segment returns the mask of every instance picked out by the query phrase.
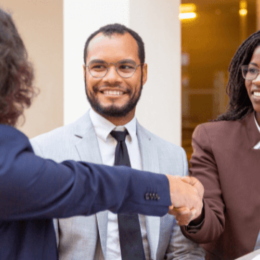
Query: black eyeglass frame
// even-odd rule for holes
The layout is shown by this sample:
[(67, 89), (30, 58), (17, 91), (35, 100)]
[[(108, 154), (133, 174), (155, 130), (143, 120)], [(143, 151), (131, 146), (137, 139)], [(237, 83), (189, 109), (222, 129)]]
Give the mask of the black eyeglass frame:
[(243, 69), (248, 69), (249, 65), (242, 65), (241, 68), (241, 72), (244, 79), (252, 81), (252, 80), (256, 79), (259, 74), (260, 74), (260, 69), (256, 68), (254, 68), (257, 72), (258, 70), (258, 72), (254, 78), (247, 78), (243, 71), (245, 70)]
[(133, 76), (136, 71), (137, 67), (141, 66), (142, 68), (143, 64), (144, 63), (142, 63), (135, 65), (135, 69), (132, 74), (131, 76), (125, 77), (121, 75), (120, 74), (117, 69), (117, 64), (121, 62), (122, 61), (117, 61), (119, 62), (113, 63), (114, 62), (108, 63), (106, 62), (102, 63), (107, 65), (107, 70), (105, 74), (101, 77), (94, 76), (91, 72), (89, 66), (91, 65), (89, 64), (90, 65), (85, 65), (85, 67), (87, 67), (92, 77), (97, 78), (101, 78), (105, 77), (108, 72), (110, 68), (110, 64), (113, 64), (115, 67), (115, 69), (119, 76), (123, 78), (129, 78)]

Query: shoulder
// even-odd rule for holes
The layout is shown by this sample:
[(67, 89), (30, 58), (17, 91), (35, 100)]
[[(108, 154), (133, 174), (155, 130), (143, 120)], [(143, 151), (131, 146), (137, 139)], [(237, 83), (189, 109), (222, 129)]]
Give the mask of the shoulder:
[(11, 147), (16, 144), (25, 145), (23, 144), (28, 145), (29, 143), (28, 137), (22, 133), (22, 132), (11, 126), (7, 125), (0, 124), (0, 133), (1, 131), (0, 140), (1, 146), (5, 145), (5, 144), (10, 147)]
[(62, 144), (70, 142), (73, 142), (74, 140), (78, 140), (77, 135), (81, 136), (86, 130), (86, 126), (88, 118), (88, 113), (87, 113), (76, 121), (72, 123), (55, 129), (49, 132), (42, 134), (31, 139), (30, 141), (33, 146), (39, 145), (50, 146)]
[(246, 119), (242, 120), (230, 121), (217, 121), (205, 123), (198, 125), (195, 129), (193, 133), (193, 139), (203, 139), (208, 138), (212, 141), (221, 140), (232, 139), (238, 135), (242, 134), (241, 133), (245, 128)]
[(75, 159), (75, 152), (72, 148), (76, 145), (82, 140), (83, 136), (87, 134), (93, 127), (89, 117), (89, 113), (87, 113), (77, 120), (77, 121), (62, 127), (60, 127), (49, 132), (38, 136), (30, 140), (32, 146), (35, 153), (40, 156), (46, 158), (50, 158), (54, 159), (59, 162), (66, 159), (71, 158), (73, 152)]
[(58, 143), (63, 141), (70, 136), (71, 128), (71, 126), (63, 126), (46, 133), (42, 134), (31, 139), (30, 140), (31, 144), (34, 145), (38, 144), (39, 145), (45, 145)]
[(5, 125), (0, 124), (0, 134), (1, 132), (0, 139), (0, 155), (1, 153), (0, 160), (0, 169), (7, 161), (11, 162), (15, 159), (18, 154), (21, 154), (22, 151), (31, 152), (33, 151), (29, 141), (27, 137), (23, 133), (11, 126)]
[(163, 152), (162, 153), (176, 156), (177, 155), (183, 156), (184, 155), (186, 156), (183, 148), (168, 141), (152, 133), (140, 125), (138, 125), (139, 131), (141, 131), (149, 139), (153, 146), (155, 146), (159, 152)]

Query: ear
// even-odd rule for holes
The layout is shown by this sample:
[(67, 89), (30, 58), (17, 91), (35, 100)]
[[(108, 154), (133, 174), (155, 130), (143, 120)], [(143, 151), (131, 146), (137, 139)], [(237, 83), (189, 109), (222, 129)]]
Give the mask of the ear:
[(84, 63), (83, 66), (83, 75), (85, 79), (86, 70), (86, 67)]
[(142, 71), (143, 69), (143, 83), (142, 81), (143, 85), (146, 83), (147, 79), (147, 67), (148, 67), (146, 63), (143, 65)]

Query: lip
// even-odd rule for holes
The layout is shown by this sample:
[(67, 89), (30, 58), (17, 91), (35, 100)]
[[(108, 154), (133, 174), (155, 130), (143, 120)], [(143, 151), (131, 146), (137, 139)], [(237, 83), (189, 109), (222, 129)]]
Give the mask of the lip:
[(105, 96), (110, 97), (121, 97), (129, 92), (121, 87), (100, 87), (98, 90), (98, 92)]
[(255, 89), (251, 91), (251, 95), (252, 99), (256, 102), (260, 102), (260, 89)]
[(105, 90), (100, 92), (106, 96), (120, 96), (124, 95), (124, 92), (123, 91), (115, 90)]

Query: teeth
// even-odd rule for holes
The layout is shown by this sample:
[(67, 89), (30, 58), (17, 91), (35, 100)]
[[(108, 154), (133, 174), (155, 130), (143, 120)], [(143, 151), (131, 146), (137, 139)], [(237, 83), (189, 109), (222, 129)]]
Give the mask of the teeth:
[(254, 94), (253, 92), (254, 96), (260, 97), (260, 92), (254, 92)]
[(113, 95), (121, 95), (124, 93), (121, 91), (104, 91), (104, 94)]

